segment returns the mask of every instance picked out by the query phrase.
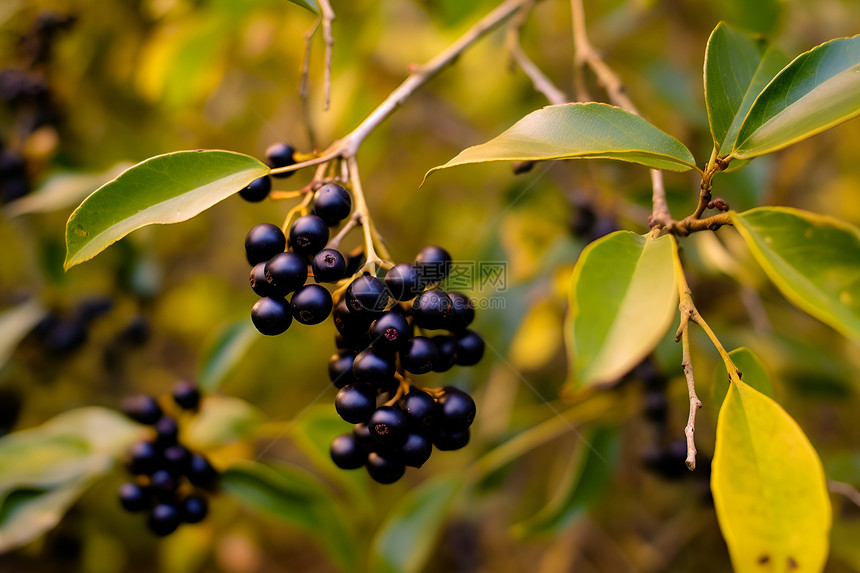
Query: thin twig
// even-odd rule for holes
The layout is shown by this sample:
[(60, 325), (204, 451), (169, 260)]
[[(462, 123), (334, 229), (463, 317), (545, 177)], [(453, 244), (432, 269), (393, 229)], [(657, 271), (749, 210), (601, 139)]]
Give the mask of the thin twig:
[(687, 443), (687, 451), (686, 464), (689, 470), (694, 470), (696, 466), (696, 457), (697, 451), (694, 440), (695, 432), (696, 416), (698, 409), (702, 407), (702, 403), (698, 397), (696, 391), (690, 352), (689, 330), (684, 322), (687, 322), (682, 314), (682, 364), (683, 370), (687, 383), (689, 399), (689, 410), (688, 421), (684, 431)]
[(347, 221), (339, 232), (330, 240), (326, 246), (326, 248), (337, 249), (342, 241), (350, 231), (360, 224), (361, 214), (356, 210)]
[(828, 480), (828, 487), (829, 491), (839, 494), (845, 497), (854, 504), (860, 508), (860, 493), (855, 487), (850, 484), (833, 480)]
[(308, 138), (311, 148), (316, 148), (316, 136), (311, 122), (308, 98), (309, 92), (309, 78), (310, 58), (312, 39), (320, 25), (321, 17), (316, 20), (312, 29), (306, 33), (304, 39), (305, 43), (304, 48), (304, 55), (301, 70), (301, 77), (299, 91), (303, 120), (308, 136)]
[(332, 57), (334, 42), (334, 38), (332, 30), (332, 25), (336, 17), (329, 0), (318, 0), (320, 6), (324, 40), (326, 45), (325, 52), (324, 75), (324, 104), (323, 109), (327, 111), (330, 107), (331, 85), (331, 75)]
[(535, 90), (543, 94), (550, 103), (554, 105), (566, 104), (570, 101), (567, 95), (553, 84), (551, 80), (538, 68), (522, 49), (520, 37), (527, 18), (536, 1), (532, 0), (523, 5), (516, 14), (507, 30), (507, 43), (509, 52), (513, 60), (532, 82)]

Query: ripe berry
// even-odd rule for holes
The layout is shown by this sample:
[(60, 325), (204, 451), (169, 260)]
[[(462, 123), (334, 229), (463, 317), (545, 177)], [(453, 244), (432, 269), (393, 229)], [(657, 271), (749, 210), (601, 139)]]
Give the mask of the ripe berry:
[(416, 258), (416, 265), (421, 275), (423, 284), (426, 285), (440, 282), (447, 277), (451, 267), (451, 256), (446, 250), (438, 246), (425, 246), (419, 253)]
[(358, 442), (353, 434), (343, 434), (336, 437), (332, 442), (330, 448), (330, 455), (335, 465), (342, 469), (356, 469), (363, 466), (367, 459), (367, 452)]
[(148, 395), (137, 395), (124, 398), (121, 404), (120, 409), (130, 418), (142, 424), (153, 425), (162, 417), (162, 410), (155, 399)]
[(374, 411), (370, 417), (367, 423), (371, 435), (381, 444), (389, 446), (398, 445), (403, 443), (408, 435), (409, 423), (409, 418), (403, 410), (390, 406), (381, 406)]
[(421, 336), (417, 336), (408, 340), (404, 348), (400, 350), (401, 363), (404, 369), (413, 374), (422, 374), (431, 371), (437, 359), (437, 350), (436, 346), (429, 338)]
[(405, 467), (404, 465), (388, 459), (375, 452), (371, 452), (368, 456), (366, 467), (371, 478), (375, 481), (382, 484), (387, 484), (394, 483), (402, 477), (405, 472)]
[(283, 252), (286, 246), (286, 239), (280, 228), (272, 224), (266, 223), (256, 225), (246, 234), (245, 242), (246, 258), (251, 265), (255, 265), (261, 262), (265, 262), (278, 253)]
[(165, 469), (155, 471), (150, 478), (150, 485), (154, 493), (159, 499), (168, 500), (172, 498), (178, 486), (177, 479), (172, 473)]
[(453, 387), (444, 387), (444, 393), (437, 401), (438, 405), (436, 419), (436, 424), (441, 431), (451, 433), (458, 433), (467, 429), (473, 422), (476, 412), (475, 402), (469, 394)]
[(385, 284), (390, 294), (395, 300), (402, 301), (410, 300), (422, 292), (423, 286), (418, 268), (410, 263), (400, 263), (388, 270), (385, 277)]
[(395, 364), (393, 360), (371, 349), (366, 349), (358, 354), (354, 360), (352, 371), (354, 378), (359, 382), (363, 382), (376, 383), (390, 379), (395, 374)]
[(272, 186), (270, 177), (267, 175), (254, 180), (246, 187), (239, 191), (239, 195), (245, 200), (249, 202), (259, 202), (264, 200), (269, 194)]
[(373, 438), (370, 433), (370, 431), (366, 423), (362, 423), (353, 425), (353, 435), (357, 443), (367, 452), (374, 451), (380, 445)]
[(317, 282), (331, 283), (336, 282), (344, 278), (346, 271), (346, 261), (343, 256), (338, 250), (325, 248), (321, 250), (315, 255), (312, 261), (312, 267), (314, 278)]
[(354, 280), (348, 287), (345, 295), (345, 299), (351, 312), (362, 313), (360, 312), (378, 313), (384, 311), (388, 303), (388, 293), (383, 282), (376, 278), (368, 275), (364, 275)]
[(415, 429), (428, 429), (433, 426), (437, 406), (435, 401), (432, 396), (423, 391), (417, 389), (413, 389), (399, 400), (398, 405), (406, 414)]
[(349, 351), (341, 351), (331, 357), (328, 367), (328, 371), (329, 377), (336, 388), (340, 389), (347, 385), (355, 382), (352, 372), (352, 367), (354, 360), (354, 354)]
[(309, 325), (318, 324), (324, 321), (330, 315), (332, 308), (332, 297), (328, 290), (321, 286), (316, 284), (308, 284), (298, 289), (293, 296), (290, 303), (291, 311), (295, 319), (300, 323)]
[(437, 352), (437, 358), (432, 369), (435, 372), (444, 372), (450, 370), (456, 362), (457, 354), (457, 344), (455, 338), (445, 335), (438, 335), (431, 339), (436, 346)]
[(334, 323), (339, 333), (343, 334), (347, 338), (358, 338), (367, 332), (370, 325), (375, 315), (358, 311), (353, 313), (349, 308), (344, 297), (334, 308), (332, 314)]
[(188, 410), (194, 410), (198, 408), (200, 403), (200, 390), (198, 386), (192, 382), (188, 381), (180, 381), (173, 387), (172, 394), (174, 401), (180, 408)]
[(175, 420), (168, 416), (164, 416), (155, 424), (156, 434), (155, 444), (161, 447), (169, 447), (174, 445), (177, 443), (178, 433), (178, 426)]
[(186, 473), (187, 471), (190, 459), (190, 453), (183, 445), (176, 445), (165, 449), (163, 453), (166, 468), (173, 473), (179, 475)]
[(149, 516), (147, 523), (149, 529), (155, 534), (159, 536), (166, 536), (176, 530), (180, 523), (180, 511), (176, 506), (164, 503), (155, 506)]
[(150, 506), (151, 498), (144, 488), (134, 483), (126, 483), (119, 487), (119, 500), (124, 509), (130, 512), (137, 512), (145, 510)]
[(337, 412), (341, 418), (350, 423), (356, 424), (366, 422), (374, 411), (376, 407), (376, 391), (371, 385), (367, 384), (355, 383), (357, 384), (349, 384), (340, 389), (335, 398), (335, 407)]
[(211, 464), (206, 457), (197, 453), (192, 453), (189, 460), (186, 476), (193, 485), (206, 489), (212, 489), (217, 483), (219, 476), (218, 472)]
[[(285, 143), (276, 143), (269, 146), (266, 151), (266, 163), (272, 168), (287, 167), (296, 163), (294, 157), (295, 149), (291, 146)], [(282, 178), (286, 178), (292, 176), (294, 172), (285, 172), (287, 173), (272, 174), (271, 177)]]
[(314, 213), (320, 217), (329, 225), (335, 225), (348, 216), (352, 205), (350, 196), (347, 190), (343, 187), (335, 183), (328, 183), (317, 190), (314, 195), (313, 201)]
[(459, 432), (449, 432), (438, 430), (434, 433), (432, 438), (434, 446), (441, 451), (451, 451), (460, 449), (464, 447), (468, 444), (470, 437), (470, 431), (466, 429)]
[(281, 297), (300, 288), (305, 282), (308, 276), (307, 263), (303, 257), (293, 252), (281, 252), (269, 259), (265, 265), (265, 278), (273, 294), (265, 296)]
[(208, 503), (205, 497), (198, 495), (190, 495), (182, 501), (180, 508), (180, 517), (183, 522), (192, 524), (202, 521), (206, 516), (208, 512)]
[(128, 469), (131, 473), (136, 475), (145, 474), (151, 474), (158, 469), (161, 461), (159, 449), (152, 442), (146, 441), (142, 441), (134, 444), (129, 451), (130, 457), (128, 465)]
[(471, 324), (475, 316), (475, 309), (474, 302), (467, 296), (458, 292), (450, 292), (448, 295), (452, 302), (454, 312), (449, 322), (451, 330), (457, 331), (461, 331)]
[(288, 329), (292, 321), (292, 317), (289, 304), (284, 299), (280, 298), (263, 297), (256, 302), (252, 309), (251, 317), (254, 325), (263, 335), (277, 335), (282, 333)]
[(261, 297), (268, 296), (276, 296), (276, 289), (272, 288), (272, 285), (267, 281), (265, 271), (267, 262), (263, 262), (255, 264), (250, 272), (249, 279), (250, 286), (254, 293)]
[(414, 319), (417, 326), (426, 329), (433, 330), (446, 328), (450, 319), (454, 313), (453, 304), (451, 300), (446, 293), (440, 290), (430, 290), (424, 292), (415, 299), (412, 309)]
[(423, 435), (418, 433), (409, 433), (404, 443), (397, 449), (398, 457), (406, 466), (419, 468), (430, 458), (432, 451), (432, 441)]
[(329, 238), (329, 229), (323, 219), (315, 215), (306, 215), (297, 219), (293, 224), (289, 233), (289, 240), (292, 250), (302, 256), (305, 257), (314, 255), (324, 248)]
[(470, 366), (478, 363), (482, 357), (484, 352), (485, 344), (482, 338), (478, 334), (471, 330), (467, 330), (454, 338), (457, 346), (456, 359), (456, 363), (460, 365)]
[(398, 312), (390, 311), (381, 314), (378, 319), (373, 322), (370, 327), (370, 334), (372, 343), (376, 349), (384, 351), (395, 351), (404, 346), (407, 340), (411, 335), (411, 329), (409, 324), (404, 316)]

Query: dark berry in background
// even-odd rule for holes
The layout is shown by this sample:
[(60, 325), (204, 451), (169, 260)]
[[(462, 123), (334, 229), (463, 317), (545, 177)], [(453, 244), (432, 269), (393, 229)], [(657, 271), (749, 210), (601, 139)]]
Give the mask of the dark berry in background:
[(143, 511), (149, 508), (151, 503), (151, 495), (142, 487), (134, 483), (125, 483), (119, 489), (119, 499), (123, 508), (130, 512), (138, 512)]
[(271, 178), (267, 175), (253, 181), (246, 187), (239, 191), (239, 195), (245, 200), (249, 202), (259, 202), (267, 198), (271, 190)]
[(449, 370), (455, 365), (457, 357), (457, 345), (456, 340), (452, 337), (444, 335), (439, 335), (430, 339), (434, 342), (437, 352), (437, 358), (432, 369), (435, 372), (444, 372)]
[(199, 387), (195, 383), (188, 381), (180, 381), (173, 387), (172, 394), (174, 401), (180, 408), (188, 410), (194, 410), (199, 407), (201, 395)]
[[(288, 167), (296, 163), (294, 157), (295, 149), (291, 146), (285, 143), (275, 143), (268, 147), (265, 154), (266, 158), (266, 163), (272, 168)], [(282, 178), (286, 178), (292, 176), (294, 172), (285, 172), (287, 173), (272, 174), (271, 177)]]
[(481, 359), (483, 355), (485, 347), (484, 341), (478, 334), (471, 330), (467, 330), (455, 337), (456, 345), (456, 363), (460, 365), (469, 366), (477, 364)]
[(403, 368), (407, 371), (414, 374), (423, 374), (431, 371), (437, 359), (437, 347), (429, 338), (421, 336), (410, 338), (404, 347), (400, 351), (400, 357)]
[(132, 419), (142, 424), (153, 425), (161, 419), (162, 415), (162, 410), (157, 401), (152, 397), (148, 395), (136, 395), (124, 398), (121, 404), (121, 408), (122, 412)]
[(362, 445), (360, 445), (352, 433), (340, 435), (333, 440), (330, 447), (330, 455), (335, 464), (342, 469), (356, 469), (365, 465), (368, 454)]
[(342, 351), (332, 356), (329, 362), (328, 369), (329, 378), (336, 388), (340, 389), (348, 384), (354, 383), (355, 379), (352, 375), (352, 367), (354, 360), (354, 354), (350, 351)]
[(206, 516), (208, 512), (208, 503), (205, 497), (198, 495), (190, 495), (182, 501), (180, 508), (180, 518), (182, 522), (194, 524), (202, 521)]
[(247, 260), (252, 265), (267, 261), (277, 254), (284, 251), (286, 247), (286, 239), (280, 228), (272, 224), (266, 223), (261, 223), (252, 228), (245, 237), (245, 247)]
[(466, 430), (473, 422), (476, 412), (475, 402), (469, 394), (453, 387), (444, 387), (444, 393), (437, 401), (436, 425), (442, 432), (457, 433)]
[(313, 203), (314, 213), (320, 217), (329, 225), (335, 225), (347, 217), (351, 210), (352, 204), (350, 196), (347, 190), (343, 187), (335, 183), (328, 183), (319, 188), (314, 194)]
[(461, 331), (470, 325), (474, 319), (475, 315), (475, 310), (474, 301), (464, 294), (457, 292), (449, 292), (448, 295), (452, 303), (453, 311), (453, 315), (449, 321), (450, 329), (456, 331)]
[(175, 505), (164, 503), (154, 506), (148, 518), (147, 523), (148, 528), (155, 534), (159, 536), (164, 536), (168, 535), (177, 529), (181, 521), (180, 511)]
[(335, 398), (335, 407), (338, 414), (346, 421), (353, 424), (366, 423), (376, 408), (376, 390), (369, 384), (355, 383), (357, 384), (349, 384), (340, 389)]
[(188, 480), (195, 486), (205, 489), (212, 489), (217, 485), (219, 474), (206, 457), (198, 453), (192, 453), (189, 459), (187, 474)]
[(405, 465), (388, 459), (375, 452), (371, 452), (368, 456), (366, 467), (368, 472), (372, 478), (379, 483), (386, 484), (394, 483), (402, 477), (405, 472)]

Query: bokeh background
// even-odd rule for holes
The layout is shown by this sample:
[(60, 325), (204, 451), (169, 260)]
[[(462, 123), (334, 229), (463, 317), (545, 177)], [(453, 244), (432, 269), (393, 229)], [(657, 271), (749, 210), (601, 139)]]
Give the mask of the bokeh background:
[[(493, 1), (423, 0), (335, 2), (331, 109), (323, 111), (323, 45), (320, 33), (311, 42), (308, 101), (298, 98), (304, 40), (317, 16), (285, 0), (5, 0), (0, 4), (0, 131), (3, 182), (0, 215), (0, 310), (35, 304), (46, 314), (22, 339), (4, 322), (10, 353), (0, 368), (0, 433), (36, 426), (62, 411), (85, 405), (115, 406), (128, 393), (166, 394), (178, 379), (198, 379), (217, 368), (220, 394), (241, 398), (254, 408), (255, 431), (228, 435), (208, 450), (217, 463), (243, 458), (298, 465), (321, 481), (348, 516), (362, 554), (369, 554), (378, 530), (399, 510), (410, 492), (431, 480), (471, 471), (488, 452), (571, 407), (558, 398), (566, 373), (563, 332), (568, 276), (584, 244), (616, 227), (645, 232), (650, 205), (650, 176), (644, 167), (606, 162), (541, 164), (516, 177), (508, 165), (471, 166), (437, 173), (421, 188), (422, 175), (468, 146), (485, 141), (546, 102), (509, 59), (502, 29), (483, 40), (416, 94), (368, 138), (357, 155), (371, 212), (396, 261), (410, 261), (424, 244), (441, 244), (459, 261), (503, 261), (508, 266), (505, 289), (472, 288), (481, 306), (475, 326), (489, 344), (480, 366), (425, 376), (428, 387), (453, 383), (475, 394), (480, 412), (468, 448), (440, 455), (393, 486), (378, 486), (363, 475), (342, 476), (308, 444), (329, 439), (335, 390), (326, 377), (326, 363), (334, 350), (332, 321), (275, 336), (223, 337), (246, 326), (255, 297), (248, 287), (243, 235), (257, 222), (281, 223), (292, 202), (247, 203), (233, 196), (188, 223), (142, 229), (69, 272), (63, 271), (65, 221), (80, 200), (122, 168), (157, 154), (184, 149), (228, 149), (261, 157), (269, 144), (285, 140), (304, 152), (324, 148), (356, 126), (417, 65), (430, 59), (497, 4)], [(645, 369), (595, 397), (580, 398), (569, 429), (544, 444), (537, 442), (457, 495), (438, 526), (403, 536), (402, 544), (428, 547), (414, 571), (646, 572), (724, 571), (730, 568), (707, 488), (716, 413), (710, 393), (718, 362), (707, 340), (694, 331), (694, 365), (704, 404), (699, 423), (700, 468), (691, 474), (677, 464), (688, 404), (678, 347), (667, 337)], [(860, 364), (857, 348), (786, 302), (757, 269), (731, 228), (682, 241), (689, 279), (700, 310), (727, 347), (749, 346), (763, 359), (782, 403), (818, 448), (831, 479), (860, 485), (857, 413)], [(860, 4), (850, 0), (725, 2), (627, 0), (586, 3), (589, 37), (621, 78), (644, 116), (685, 143), (702, 162), (711, 152), (701, 75), (705, 42), (720, 19), (765, 35), (791, 55), (858, 30)], [(212, 517), (161, 542), (146, 533), (141, 520), (120, 511), (114, 493), (124, 474), (121, 467), (82, 496), (58, 527), (34, 543), (0, 557), (0, 572), (336, 572), (314, 533), (248, 510), (225, 496), (212, 498)], [(792, 205), (860, 224), (860, 123), (852, 122), (715, 180), (714, 193), (739, 211), (760, 204)], [(523, 30), (522, 47), (562, 90), (574, 94), (570, 7), (567, 2), (539, 1)], [(834, 495), (835, 526), (828, 572), (860, 571), (860, 508)], [(692, 175), (666, 175), (672, 213), (679, 217), (693, 211), (698, 184)], [(595, 431), (607, 445), (601, 479), (571, 496)], [(539, 532), (523, 525), (554, 500), (568, 506), (561, 519)], [(303, 172), (277, 185), (282, 190), (299, 189), (312, 175)], [(225, 340), (237, 351), (232, 360), (213, 366)], [(600, 102), (607, 96), (590, 77), (587, 89)]]

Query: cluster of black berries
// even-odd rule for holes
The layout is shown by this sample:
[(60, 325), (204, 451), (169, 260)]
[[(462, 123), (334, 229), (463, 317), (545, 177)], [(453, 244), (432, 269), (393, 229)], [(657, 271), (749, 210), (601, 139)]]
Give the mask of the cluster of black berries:
[[(251, 266), (250, 284), (253, 291), (261, 297), (253, 307), (251, 315), (255, 327), (263, 334), (276, 335), (286, 331), (294, 319), (303, 324), (319, 324), (331, 314), (333, 303), (331, 292), (317, 283), (336, 283), (347, 275), (347, 261), (341, 252), (333, 248), (325, 248), (330, 234), (329, 227), (337, 224), (349, 215), (352, 201), (346, 189), (335, 183), (328, 183), (316, 190), (313, 199), (313, 213), (298, 218), (291, 226), (288, 240), (279, 227), (266, 223), (257, 225), (250, 230), (245, 239), (246, 257)], [(311, 273), (315, 282), (307, 282)]]
[[(156, 434), (154, 439), (141, 441), (132, 447), (129, 454), (128, 469), (136, 477), (134, 481), (123, 484), (119, 490), (119, 502), (129, 512), (148, 512), (147, 526), (155, 535), (165, 536), (175, 531), (181, 523), (197, 523), (204, 519), (208, 511), (208, 502), (201, 490), (212, 492), (217, 486), (219, 475), (217, 471), (203, 455), (189, 450), (178, 442), (178, 426), (175, 418), (165, 415), (154, 397), (147, 395), (131, 396), (123, 401), (122, 409), (126, 415), (141, 423), (154, 426)], [(189, 382), (180, 382), (173, 388), (173, 400), (183, 410), (197, 410), (200, 400), (200, 393), (197, 386)]]
[[(280, 178), (287, 178), (293, 175), (295, 172), (289, 172), (264, 176), (255, 180), (246, 187), (239, 191), (239, 195), (246, 201), (255, 203), (262, 201), (267, 198), (272, 188), (272, 182), (271, 177)], [(288, 167), (296, 163), (294, 156), (295, 150), (292, 146), (285, 143), (275, 143), (267, 148), (266, 154), (266, 163), (272, 168)]]
[[(407, 375), (447, 371), (455, 365), (471, 366), (481, 360), (484, 350), (484, 340), (468, 327), (476, 316), (474, 306), (468, 296), (455, 292), (446, 293), (437, 286), (450, 272), (451, 257), (443, 248), (428, 245), (418, 254), (415, 264), (400, 263), (388, 270), (383, 280), (365, 274), (351, 282), (333, 311), (338, 351), (329, 361), (329, 378), (339, 390), (335, 400), (336, 411), (345, 421), (354, 424), (353, 432), (336, 437), (330, 448), (332, 460), (342, 469), (366, 468), (372, 478), (381, 483), (394, 483), (405, 473), (405, 466), (419, 467), (429, 459), (433, 446), (440, 450), (457, 450), (469, 442), (469, 428), (475, 416), (475, 403), (467, 393), (452, 387), (425, 391), (415, 388)], [(448, 331), (428, 337), (428, 331)]]

